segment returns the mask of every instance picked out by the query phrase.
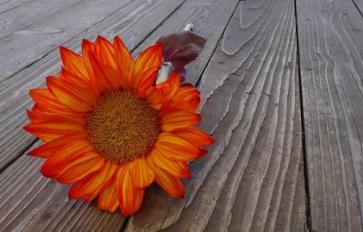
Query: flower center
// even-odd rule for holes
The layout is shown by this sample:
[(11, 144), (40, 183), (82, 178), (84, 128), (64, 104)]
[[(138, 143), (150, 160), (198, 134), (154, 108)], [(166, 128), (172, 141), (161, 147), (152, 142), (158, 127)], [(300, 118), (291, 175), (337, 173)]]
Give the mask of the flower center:
[(147, 155), (151, 150), (160, 132), (160, 129), (157, 111), (151, 108), (149, 104), (129, 91), (116, 90), (105, 94), (98, 100), (92, 111), (87, 117), (88, 134), (91, 142), (96, 150), (106, 158), (121, 163), (125, 163), (134, 159)]

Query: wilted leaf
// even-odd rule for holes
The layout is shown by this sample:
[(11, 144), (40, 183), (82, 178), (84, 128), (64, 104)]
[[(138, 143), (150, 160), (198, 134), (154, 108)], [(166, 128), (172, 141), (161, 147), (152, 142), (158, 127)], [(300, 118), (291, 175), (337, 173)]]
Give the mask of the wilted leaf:
[(175, 33), (160, 38), (157, 42), (162, 45), (163, 49), (164, 62), (171, 62), (177, 71), (178, 70), (181, 74), (182, 78), (185, 79), (186, 77), (185, 66), (196, 58), (201, 52), (205, 44), (206, 39), (191, 32), (187, 31)]

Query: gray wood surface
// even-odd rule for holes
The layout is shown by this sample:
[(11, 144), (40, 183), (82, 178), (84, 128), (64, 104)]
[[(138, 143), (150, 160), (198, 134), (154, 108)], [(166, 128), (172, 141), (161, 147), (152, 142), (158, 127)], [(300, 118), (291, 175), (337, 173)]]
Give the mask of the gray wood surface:
[(155, 188), (148, 191), (143, 208), (138, 214), (130, 218), (125, 231), (157, 231), (164, 229), (171, 231), (303, 231), (306, 226), (304, 183), (303, 177), (301, 131), (298, 81), (297, 71), (294, 1), (254, 1), (240, 2), (226, 30), (201, 79), (200, 87), (202, 98), (201, 112), (203, 120), (201, 127), (212, 133), (217, 142), (210, 150), (205, 158), (192, 163), (192, 180), (186, 182), (187, 190), (186, 198), (181, 200), (172, 200), (161, 191)]
[[(42, 0), (0, 0), (0, 231), (160, 231), (180, 232), (219, 231), (363, 231), (363, 1), (361, 0), (172, 0), (91, 0), (46, 1)], [(110, 39), (120, 34), (134, 55), (163, 35), (182, 30), (186, 23), (193, 23), (195, 32), (207, 38), (207, 43), (199, 58), (187, 67), (190, 82), (197, 84), (202, 96), (200, 110), (203, 120), (200, 126), (212, 134), (216, 141), (204, 158), (190, 163), (193, 178), (185, 182), (187, 192), (185, 199), (172, 199), (155, 185), (148, 189), (144, 203), (139, 213), (129, 218), (122, 217), (120, 213), (110, 214), (79, 201), (68, 200), (67, 192), (69, 187), (43, 177), (39, 172), (42, 161), (25, 155), (28, 150), (40, 143), (36, 139), (23, 131), (22, 127), (27, 121), (25, 110), (33, 105), (28, 96), (29, 89), (42, 86), (47, 75), (57, 73), (60, 67), (58, 46), (63, 45), (77, 51), (83, 38), (94, 39), (98, 33)]]
[(2, 13), (9, 10), (13, 9), (29, 2), (34, 0), (1, 0), (0, 3), (0, 13)]
[(362, 150), (363, 138), (363, 99), (362, 95), (363, 85), (363, 19), (352, 1), (306, 0), (297, 0), (297, 9), (299, 46), (301, 65), (301, 72), (306, 148), (311, 215), (311, 231), (362, 231), (363, 199), (363, 154)]
[(49, 0), (35, 0), (25, 4), (21, 5), (21, 7), (16, 7), (8, 10), (0, 14), (0, 20), (1, 24), (0, 31), (0, 38), (4, 38), (11, 34), (15, 32), (20, 33), (31, 33), (31, 31), (23, 30), (20, 32), (18, 31), (29, 25), (36, 23), (40, 20), (47, 20), (51, 16), (70, 8), (74, 7), (83, 0), (52, 0), (52, 4), (50, 4)]
[(363, 0), (352, 0), (355, 5), (357, 8), (359, 12), (362, 16), (363, 18)]

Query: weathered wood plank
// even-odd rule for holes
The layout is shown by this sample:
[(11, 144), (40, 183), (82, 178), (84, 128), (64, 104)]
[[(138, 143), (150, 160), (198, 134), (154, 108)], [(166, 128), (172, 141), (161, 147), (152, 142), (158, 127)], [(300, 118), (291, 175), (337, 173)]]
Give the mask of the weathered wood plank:
[(9, 10), (13, 9), (34, 0), (1, 0), (0, 3), (0, 13), (2, 13)]
[[(70, 7), (73, 7), (83, 0), (53, 0), (51, 5), (48, 0), (35, 0), (28, 3), (12, 9), (0, 14), (0, 20), (1, 24), (0, 29), (0, 38), (3, 38), (26, 27), (27, 26), (37, 22), (38, 20), (46, 19), (52, 15), (56, 14)], [(23, 33), (27, 33), (27, 31), (23, 31)]]
[(355, 5), (358, 9), (358, 10), (362, 16), (363, 18), (363, 0), (352, 0)]
[(299, 44), (305, 131), (309, 190), (311, 210), (311, 231), (363, 231), (363, 152), (362, 148), (363, 140), (363, 99), (362, 95), (363, 85), (362, 77), (363, 69), (363, 18), (351, 1), (306, 0), (308, 1), (297, 0), (297, 7)]
[[(26, 124), (27, 120), (24, 109), (31, 107), (32, 103), (28, 95), (29, 89), (42, 86), (47, 75), (51, 75), (58, 72), (60, 66), (58, 49), (54, 49), (39, 60), (30, 66), (11, 76), (0, 81), (0, 132), (0, 170), (7, 166), (10, 162), (21, 154), (35, 141), (34, 137), (23, 131), (22, 126)], [(116, 35), (120, 35), (133, 46), (129, 48), (134, 48), (167, 17), (178, 7), (182, 4), (183, 0), (174, 1), (170, 0), (153, 0), (148, 2), (137, 0), (118, 10), (106, 18), (102, 16), (102, 20), (94, 25), (90, 28), (68, 41), (55, 39), (57, 44), (51, 46), (58, 46), (61, 44), (75, 50), (79, 49), (82, 38), (87, 38), (94, 39), (95, 35), (101, 34), (111, 39)]]
[[(60, 43), (64, 42), (85, 31), (93, 25), (103, 20), (108, 16), (118, 11), (132, 2), (131, 0), (109, 0), (106, 5), (104, 1), (96, 0), (91, 1), (84, 1), (74, 5), (55, 14), (51, 14), (49, 17), (45, 17), (38, 21), (0, 40), (0, 76), (6, 78), (11, 75), (48, 54), (51, 51), (57, 47)], [(43, 5), (54, 7), (47, 0)], [(19, 17), (17, 14), (12, 17)], [(24, 6), (19, 9), (23, 10)], [(29, 8), (25, 10), (31, 11)], [(10, 28), (13, 29), (14, 25)]]
[(200, 86), (202, 97), (201, 113), (203, 118), (201, 127), (212, 133), (217, 142), (210, 150), (206, 157), (191, 164), (193, 176), (192, 180), (186, 182), (187, 192), (186, 198), (181, 200), (172, 200), (156, 187), (148, 191), (143, 208), (138, 214), (130, 218), (125, 231), (157, 231), (163, 229), (170, 231), (300, 231), (306, 230), (304, 182), (302, 171), (302, 150), (299, 91), (297, 69), (295, 20), (294, 11), (294, 1), (251, 1), (241, 1), (232, 18), (220, 43), (210, 61), (202, 77)]

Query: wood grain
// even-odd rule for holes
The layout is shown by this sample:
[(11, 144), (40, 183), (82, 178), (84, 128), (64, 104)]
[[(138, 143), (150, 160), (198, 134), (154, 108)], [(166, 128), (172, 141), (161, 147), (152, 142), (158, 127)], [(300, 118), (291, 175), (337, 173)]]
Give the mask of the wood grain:
[[(56, 14), (52, 14), (48, 17), (39, 18), (37, 22), (32, 24), (27, 27), (23, 28), (0, 40), (0, 70), (0, 76), (8, 77), (16, 72), (40, 59), (59, 46), (60, 43), (64, 42), (85, 31), (93, 25), (103, 20), (131, 3), (131, 0), (109, 0), (107, 4), (100, 0), (84, 1), (62, 10)], [(31, 11), (31, 9), (25, 9), (24, 6), (15, 9), (22, 12), (25, 11)], [(53, 7), (53, 4), (49, 4), (49, 0), (45, 0), (44, 7)], [(19, 15), (15, 15), (12, 17), (19, 17)], [(26, 5), (28, 7), (35, 7)], [(39, 9), (43, 8), (38, 6)]]
[[(43, 58), (37, 61), (30, 66), (7, 78), (0, 80), (0, 132), (0, 170), (7, 166), (13, 160), (24, 152), (36, 139), (26, 132), (21, 128), (26, 124), (27, 120), (24, 109), (32, 107), (32, 102), (28, 95), (29, 89), (44, 85), (45, 76), (57, 73), (60, 67), (58, 48), (52, 48)], [(167, 17), (177, 8), (182, 4), (183, 0), (174, 1), (172, 0), (152, 0), (147, 2), (139, 0), (132, 2), (113, 13), (107, 16), (102, 15), (102, 20), (98, 22), (68, 41), (59, 39), (67, 39), (62, 37), (57, 38), (52, 46), (57, 47), (61, 44), (73, 50), (78, 50), (82, 39), (85, 38), (94, 39), (96, 35), (101, 34), (111, 39), (116, 35), (121, 35), (123, 39), (129, 43), (131, 50), (144, 39), (151, 32)], [(51, 25), (51, 20), (47, 25)]]
[(194, 231), (304, 231), (306, 227), (306, 215), (303, 170), (298, 71), (297, 64), (294, 1), (251, 1), (240, 2), (228, 25), (226, 30), (201, 79), (200, 88), (202, 96), (201, 114), (203, 119), (201, 127), (212, 134), (217, 142), (210, 150), (206, 157), (191, 164), (193, 178), (185, 183), (187, 190), (186, 199), (174, 200), (155, 187), (148, 191), (142, 210), (130, 219), (125, 231)]
[(0, 3), (0, 13), (2, 13), (9, 10), (13, 9), (29, 2), (34, 0), (1, 0)]
[[(49, 0), (35, 0), (25, 4), (20, 7), (16, 7), (5, 12), (0, 15), (0, 38), (3, 38), (28, 26), (40, 20), (45, 20), (49, 17), (68, 8), (73, 7), (83, 0), (52, 0), (52, 4), (49, 4)], [(23, 33), (27, 33), (24, 30)]]
[(363, 85), (362, 77), (363, 69), (363, 19), (352, 1), (306, 0), (308, 1), (297, 0), (298, 29), (303, 102), (309, 189), (311, 213), (311, 231), (363, 231), (363, 152), (362, 147), (363, 141), (363, 99), (362, 95)]
[(363, 0), (352, 0), (355, 5), (360, 13), (363, 18)]

